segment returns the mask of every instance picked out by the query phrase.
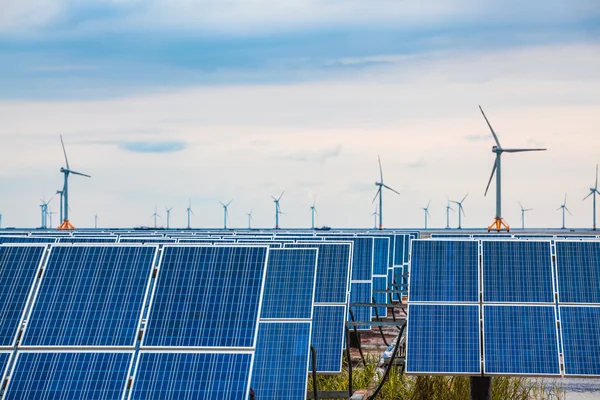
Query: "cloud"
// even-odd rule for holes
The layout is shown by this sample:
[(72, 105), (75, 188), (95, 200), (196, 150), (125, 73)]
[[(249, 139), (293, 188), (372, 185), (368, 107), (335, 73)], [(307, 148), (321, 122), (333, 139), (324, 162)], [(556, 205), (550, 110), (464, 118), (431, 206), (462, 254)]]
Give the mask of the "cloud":
[(424, 158), (419, 158), (419, 159), (413, 162), (410, 162), (407, 164), (409, 168), (423, 168), (426, 166), (426, 162)]
[(475, 142), (488, 141), (493, 139), (493, 137), (489, 134), (480, 135), (478, 134), (470, 134), (463, 137), (468, 141), (471, 142)]
[(336, 158), (341, 155), (343, 145), (339, 144), (334, 147), (326, 149), (316, 152), (304, 152), (292, 154), (282, 157), (286, 159), (299, 162), (314, 162), (323, 163), (330, 159)]
[(165, 153), (176, 152), (181, 151), (187, 148), (187, 143), (182, 141), (174, 141), (152, 142), (139, 142), (125, 142), (118, 145), (121, 149), (133, 152), (142, 153)]

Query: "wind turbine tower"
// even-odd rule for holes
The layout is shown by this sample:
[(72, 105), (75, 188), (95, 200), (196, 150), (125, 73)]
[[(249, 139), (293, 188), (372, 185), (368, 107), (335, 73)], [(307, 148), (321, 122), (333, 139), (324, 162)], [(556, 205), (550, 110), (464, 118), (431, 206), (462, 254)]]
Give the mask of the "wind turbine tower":
[(524, 225), (525, 217), (525, 212), (531, 211), (533, 210), (532, 208), (528, 209), (525, 209), (519, 201), (519, 205), (521, 208), (521, 216), (522, 228), (524, 231), (525, 227), (525, 223)]
[(60, 200), (59, 215), (59, 219), (61, 222), (62, 224), (63, 218), (63, 191), (61, 190), (57, 190), (56, 193), (60, 195)]
[(377, 218), (379, 215), (377, 208), (377, 206), (376, 205), (375, 211), (371, 214), (374, 218), (374, 229), (377, 229)]
[(46, 202), (44, 199), (41, 199), (42, 204), (40, 205), (41, 211), (41, 226), (42, 230), (47, 228), (48, 214), (48, 206), (50, 202), (51, 202), (53, 198)]
[(446, 229), (450, 229), (449, 216), (450, 211), (455, 211), (451, 208), (450, 203), (450, 201), (448, 200), (446, 208), (446, 216), (447, 222)]
[(2, 228), (2, 218), (3, 214), (1, 212), (0, 214), (0, 228)]
[(567, 208), (566, 203), (567, 197), (567, 193), (565, 193), (565, 196), (563, 204), (558, 208), (557, 209), (557, 210), (561, 210), (562, 208), (562, 228), (560, 229), (566, 229), (565, 226), (565, 211), (566, 211), (571, 215), (572, 215), (569, 209)]
[(464, 215), (465, 215), (463, 205), (462, 205), (468, 195), (468, 192), (460, 202), (452, 200), (451, 202), (452, 202), (458, 205), (458, 229), (462, 229), (461, 218), (461, 214)]
[(279, 202), (282, 197), (284, 193), (284, 191), (282, 191), (282, 192), (278, 198), (273, 197), (275, 196), (270, 196), (273, 198), (275, 205), (275, 218), (276, 222), (275, 225), (275, 229), (279, 229), (279, 215), (284, 213), (281, 210)]
[(154, 229), (157, 229), (157, 218), (161, 217), (159, 216), (161, 215), (157, 214), (157, 207), (155, 204), (155, 213), (152, 215), (154, 219)]
[(596, 228), (596, 195), (600, 193), (598, 190), (598, 165), (596, 165), (596, 179), (594, 188), (590, 188), (590, 192), (582, 201), (586, 199), (590, 196), (593, 196), (593, 229), (595, 232)]
[(224, 212), (224, 229), (227, 229), (227, 222), (228, 210), (228, 206), (232, 203), (233, 199), (226, 204), (225, 204), (222, 202), (219, 203), (223, 206)]
[(47, 214), (49, 218), (49, 228), (53, 228), (52, 215), (56, 214), (56, 212), (52, 212), (50, 208), (49, 207), (49, 212), (48, 210)]
[(248, 229), (252, 229), (251, 227), (251, 223), (253, 219), (252, 214), (252, 209), (250, 212), (246, 214), (248, 217)]
[(428, 217), (430, 217), (429, 208), (431, 200), (430, 199), (427, 206), (423, 208), (421, 208), (424, 212), (424, 221), (425, 219), (424, 229), (427, 229), (428, 223)]
[(98, 214), (95, 214), (94, 219), (94, 228), (97, 229), (98, 227)]
[(73, 230), (74, 226), (70, 223), (68, 215), (69, 210), (68, 201), (68, 179), (70, 174), (83, 176), (90, 178), (91, 176), (71, 170), (69, 165), (65, 148), (62, 136), (60, 136), (62, 146), (65, 159), (66, 168), (61, 167), (60, 172), (64, 174), (64, 183), (62, 191), (63, 200), (62, 209), (62, 214), (64, 218), (58, 228), (60, 230)]
[(311, 212), (311, 229), (315, 229), (315, 213), (318, 213), (315, 206), (316, 202), (316, 199), (314, 199), (313, 204), (314, 205), (310, 206)]
[(173, 207), (169, 208), (165, 207), (166, 209), (166, 228), (169, 229), (170, 227), (170, 213)]
[(500, 144), (497, 136), (480, 105), (479, 108), (491, 132), (497, 145), (492, 147), (492, 152), (496, 154), (496, 158), (488, 184), (484, 195), (487, 195), (488, 190), (495, 172), (497, 169), (496, 178), (496, 214), (494, 222), (488, 227), (488, 231), (495, 230), (499, 232), (503, 229), (510, 232), (510, 227), (503, 219), (501, 215), (501, 157), (502, 153), (513, 153), (535, 151), (545, 151), (546, 149), (539, 148), (507, 149), (503, 148)]
[(191, 216), (192, 214), (195, 215), (191, 207), (191, 199), (190, 197), (188, 208), (186, 209), (187, 215), (187, 229), (191, 229)]
[(383, 206), (382, 197), (382, 189), (385, 188), (399, 195), (400, 193), (388, 186), (384, 184), (382, 169), (380, 158), (378, 155), (379, 166), (380, 172), (380, 182), (375, 182), (375, 184), (378, 188), (375, 196), (372, 202), (374, 202), (379, 195), (379, 230), (383, 230), (382, 215), (382, 204)]

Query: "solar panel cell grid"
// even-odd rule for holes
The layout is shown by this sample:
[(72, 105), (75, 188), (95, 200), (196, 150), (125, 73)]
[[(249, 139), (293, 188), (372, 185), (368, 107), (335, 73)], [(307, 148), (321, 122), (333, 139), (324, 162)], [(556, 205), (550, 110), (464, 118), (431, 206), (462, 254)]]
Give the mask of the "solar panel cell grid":
[[(373, 290), (387, 290), (387, 276), (378, 277), (380, 276), (373, 276)], [(378, 304), (387, 304), (387, 293), (373, 293), (373, 296)], [(379, 317), (385, 317), (387, 314), (387, 307), (377, 307), (377, 312)], [(372, 315), (375, 315), (374, 311)]]
[(484, 345), (485, 373), (490, 374), (560, 375), (560, 371), (555, 308), (551, 306), (526, 306), (484, 305)]
[(272, 249), (269, 253), (261, 315), (261, 319), (312, 319), (312, 314), (318, 249), (286, 249)]
[[(342, 364), (342, 352), (344, 333), (344, 326), (346, 311), (346, 306), (333, 306), (315, 305), (313, 317), (311, 343), (316, 351), (316, 361), (317, 372), (322, 373), (336, 373), (341, 372)], [(309, 371), (312, 371), (312, 361), (309, 365)]]
[(477, 241), (414, 240), (412, 244), (411, 269), (409, 297), (409, 301), (448, 302), (479, 302), (479, 280), (478, 247)]
[(558, 279), (559, 302), (563, 303), (577, 303), (600, 304), (600, 256), (600, 242), (584, 242), (556, 241), (556, 263)]
[(141, 352), (138, 364), (129, 398), (133, 400), (148, 399), (243, 399), (247, 398), (252, 355), (248, 353), (164, 353)]
[(386, 274), (388, 262), (389, 244), (389, 238), (373, 238), (374, 242), (373, 267), (373, 274), (381, 275)]
[(406, 361), (406, 373), (427, 374), (464, 374), (475, 375), (481, 372), (480, 354), (480, 338), (479, 305), (420, 304), (409, 304), (408, 339)]
[(482, 267), (483, 275), (483, 294), (485, 302), (497, 302), (506, 303), (510, 302), (527, 303), (554, 303), (554, 295), (552, 271), (552, 263), (550, 242), (522, 241), (482, 241), (483, 261)]
[(123, 395), (133, 356), (133, 352), (19, 352), (16, 361), (4, 398), (6, 400), (24, 399), (120, 399)]
[(143, 346), (235, 347), (253, 347), (265, 272), (268, 248), (265, 246), (231, 247), (201, 246), (165, 246), (160, 263), (158, 276), (150, 309)]
[(559, 309), (561, 321), (561, 327), (565, 375), (592, 376), (600, 376), (600, 332), (600, 307), (564, 306), (560, 306)]
[(25, 246), (0, 246), (0, 347), (12, 347), (14, 343), (27, 302), (32, 292), (37, 273), (45, 250), (45, 246)]
[(53, 246), (50, 253), (21, 344), (23, 346), (133, 346), (136, 336), (157, 250), (156, 246), (72, 245)]
[[(353, 282), (351, 285), (350, 303), (372, 303), (372, 283), (357, 283)], [(372, 315), (372, 311), (371, 307), (350, 307), (353, 313), (355, 321), (371, 321)], [(370, 326), (357, 327), (358, 330), (370, 330)], [(349, 316), (348, 320), (350, 320)]]

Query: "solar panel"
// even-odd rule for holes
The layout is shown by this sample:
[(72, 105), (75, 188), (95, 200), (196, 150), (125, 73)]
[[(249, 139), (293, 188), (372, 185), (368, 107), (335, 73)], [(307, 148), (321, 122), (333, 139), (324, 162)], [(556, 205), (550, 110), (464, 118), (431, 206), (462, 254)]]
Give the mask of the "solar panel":
[(137, 243), (144, 244), (148, 243), (152, 244), (173, 243), (177, 243), (177, 239), (172, 238), (158, 237), (141, 237), (137, 238), (133, 237), (119, 237), (119, 243)]
[(387, 273), (388, 260), (389, 248), (389, 238), (382, 238), (374, 237), (373, 256), (373, 274), (382, 275)]
[(369, 237), (360, 237), (362, 238), (340, 236), (334, 237), (328, 236), (325, 240), (346, 241), (353, 241), (352, 269), (351, 278), (353, 280), (360, 280), (371, 281), (373, 268), (373, 238)]
[(259, 329), (251, 381), (251, 385), (257, 399), (271, 399), (276, 400), (284, 398), (295, 399), (306, 399), (310, 338), (311, 326), (310, 322), (261, 322)]
[(563, 348), (564, 370), (565, 375), (574, 376), (600, 376), (600, 328), (600, 307), (596, 306), (592, 307), (574, 306), (560, 306), (559, 309), (561, 322), (562, 344)]
[(408, 250), (406, 246), (406, 237), (410, 235), (400, 234), (396, 234), (394, 241), (395, 242), (394, 247), (394, 265), (403, 265), (405, 261), (404, 260), (408, 260)]
[[(387, 275), (385, 276), (373, 276), (373, 291), (387, 290)], [(378, 304), (387, 304), (387, 293), (373, 293), (373, 296)], [(377, 307), (377, 312), (379, 317), (385, 317), (387, 314), (387, 307)], [(374, 310), (373, 313), (374, 316)]]
[[(372, 282), (353, 282), (351, 284), (350, 303), (372, 303)], [(372, 315), (372, 311), (371, 307), (354, 307), (350, 307), (353, 313), (355, 321), (363, 322), (366, 321), (371, 321)], [(357, 330), (370, 330), (371, 326), (358, 326)]]
[(55, 243), (57, 239), (53, 237), (21, 237), (9, 236), (0, 237), (0, 244), (17, 243), (25, 244), (34, 243), (47, 243), (45, 244)]
[(7, 372), (7, 370), (9, 363), (10, 357), (12, 353), (12, 351), (8, 351), (4, 350), (6, 351), (0, 351), (0, 378), (2, 378), (2, 382), (4, 382), (4, 378)]
[(163, 249), (157, 280), (150, 308), (143, 346), (229, 347), (253, 347), (265, 274), (268, 248), (264, 246), (175, 246), (166, 245)]
[(564, 303), (577, 303), (600, 304), (600, 266), (600, 242), (584, 242), (556, 241), (556, 262), (558, 281), (559, 302)]
[(233, 239), (178, 239), (178, 243), (182, 244), (186, 244), (207, 243), (212, 244), (219, 243), (233, 243), (237, 242)]
[[(0, 246), (0, 347), (13, 348), (25, 311), (26, 305), (31, 295), (38, 270), (40, 269), (42, 258), (46, 248), (44, 245), (33, 245), (29, 246), (17, 245)], [(0, 371), (3, 371), (1, 364)]]
[(284, 248), (286, 249), (271, 249), (269, 254), (261, 314), (261, 319), (312, 319), (312, 313), (316, 275), (318, 250), (309, 248), (301, 249)]
[(15, 364), (6, 390), (3, 399), (7, 400), (20, 399), (119, 399), (123, 396), (134, 352), (18, 352)]
[(252, 353), (234, 353), (226, 352), (212, 353), (176, 352), (153, 352), (141, 351), (132, 386), (129, 399), (133, 400), (144, 399), (243, 399), (247, 398), (249, 389), (249, 380), (252, 364)]
[(148, 288), (157, 250), (156, 246), (90, 245), (57, 245), (52, 247), (33, 305), (21, 344), (27, 346), (134, 346), (141, 319), (142, 311)]
[(442, 302), (479, 302), (478, 243), (474, 241), (417, 240), (412, 241), (409, 301)]
[[(318, 373), (337, 373), (341, 372), (342, 366), (342, 358), (343, 344), (345, 332), (344, 326), (346, 313), (346, 306), (315, 305), (313, 315), (311, 342), (316, 351), (316, 369)], [(309, 365), (309, 371), (312, 371), (312, 361)]]
[(58, 240), (59, 243), (116, 243), (118, 238), (117, 236), (97, 237), (99, 236), (93, 237), (78, 236), (76, 237), (60, 237)]
[(406, 354), (406, 372), (416, 374), (447, 374), (458, 375), (462, 374), (473, 375), (481, 374), (480, 351), (480, 338), (479, 305), (423, 304), (409, 304), (409, 314)]
[(345, 304), (349, 287), (349, 281), (351, 264), (352, 248), (352, 242), (339, 242), (334, 243), (328, 242), (320, 243), (305, 243), (285, 244), (285, 247), (304, 248), (318, 248), (317, 275), (315, 293), (315, 303), (332, 303)]
[(485, 302), (550, 303), (554, 302), (554, 292), (552, 272), (552, 262), (550, 242), (546, 241), (482, 241), (483, 260), (482, 264), (483, 282), (483, 298)]
[(560, 375), (558, 342), (555, 310), (554, 306), (495, 305), (484, 305), (483, 315), (484, 329), (484, 369), (487, 374)]

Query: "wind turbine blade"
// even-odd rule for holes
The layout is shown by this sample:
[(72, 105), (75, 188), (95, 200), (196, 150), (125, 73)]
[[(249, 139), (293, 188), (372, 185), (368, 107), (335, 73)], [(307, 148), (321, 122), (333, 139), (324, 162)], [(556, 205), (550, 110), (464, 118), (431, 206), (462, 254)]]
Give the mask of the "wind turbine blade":
[(81, 173), (74, 171), (69, 170), (69, 174), (70, 173), (74, 175), (78, 175), (86, 177), (91, 178), (91, 176), (86, 174)]
[(525, 212), (530, 211), (535, 210), (533, 209), (526, 209), (523, 211), (527, 211)]
[(225, 204), (219, 201), (220, 204), (224, 207), (225, 207)]
[(503, 149), (503, 152), (512, 153), (522, 152), (539, 151), (545, 151), (548, 149), (542, 148), (532, 148), (530, 149)]
[(556, 209), (557, 210), (561, 210), (562, 206)]
[(426, 208), (428, 211), (428, 209), (430, 205), (431, 201), (430, 199)]
[(394, 189), (384, 184), (382, 186), (394, 192), (399, 195), (400, 195), (400, 193)]
[(520, 205), (521, 210), (525, 210), (524, 209), (522, 205), (520, 202), (521, 201), (518, 201), (519, 207)]
[(232, 203), (234, 199), (231, 199), (230, 202), (227, 203), (227, 207), (228, 206)]
[(67, 169), (70, 169), (65, 148), (63, 140), (62, 135), (60, 135), (60, 138), (63, 151), (65, 159), (65, 161)]
[(282, 191), (282, 192), (277, 200), (279, 201), (282, 197), (284, 193), (284, 191)]
[(566, 207), (567, 193), (565, 193), (565, 196), (563, 205)]
[(426, 213), (429, 218), (430, 216), (430, 214), (428, 210), (425, 210)]
[(465, 212), (464, 211), (464, 207), (463, 209), (462, 204), (459, 208), (459, 213), (462, 212), (462, 215), (465, 216), (466, 216)]
[(463, 198), (460, 203), (463, 203), (469, 194), (468, 192)]
[(271, 196), (274, 201), (278, 201), (278, 199), (271, 195)]
[(380, 171), (380, 177), (381, 181), (380, 181), (383, 185), (383, 176), (381, 163), (380, 156), (378, 156), (379, 167)]
[(595, 189), (597, 192), (598, 182), (598, 163), (596, 166), (596, 174)]
[(380, 186), (377, 191), (375, 196), (374, 197), (372, 201), (373, 204), (374, 202), (377, 198), (379, 194), (380, 195), (381, 190), (381, 186)]
[(581, 200), (583, 201), (589, 197), (596, 192), (593, 191), (589, 191), (591, 192)]
[(487, 118), (484, 112), (481, 107), (480, 105), (479, 107), (481, 112), (484, 117), (489, 128), (491, 132), (498, 147), (501, 148), (498, 138)]
[(486, 196), (488, 191), (493, 177), (497, 167), (497, 160), (495, 160), (491, 175), (489, 180), (485, 191), (484, 196)]
[(568, 208), (566, 206), (565, 209), (571, 216), (572, 214)]

